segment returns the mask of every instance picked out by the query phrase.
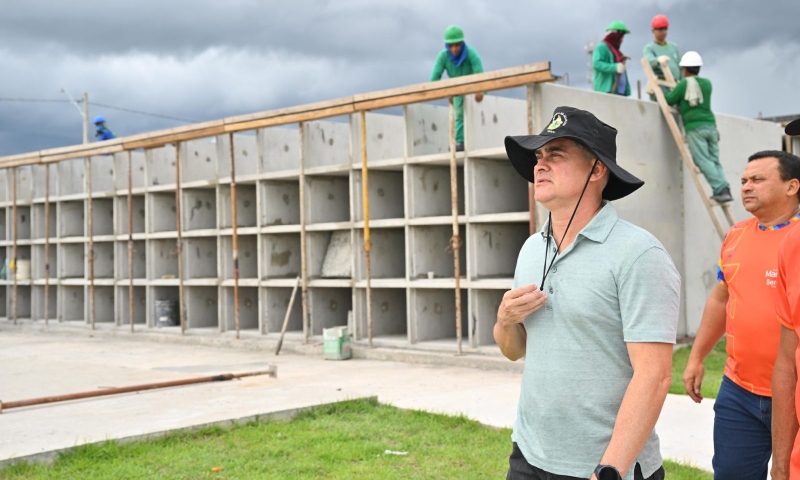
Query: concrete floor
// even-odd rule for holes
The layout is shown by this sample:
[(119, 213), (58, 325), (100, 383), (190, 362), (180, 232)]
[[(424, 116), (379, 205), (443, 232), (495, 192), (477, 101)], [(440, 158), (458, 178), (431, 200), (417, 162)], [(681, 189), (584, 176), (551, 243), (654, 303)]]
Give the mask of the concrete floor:
[[(270, 353), (203, 345), (165, 344), (114, 338), (75, 337), (3, 331), (0, 340), (0, 399), (6, 401), (184, 378), (201, 375), (258, 370), (271, 363), (278, 366), (278, 379), (266, 376), (93, 399), (11, 410), (0, 415), (0, 461), (72, 447), (77, 444), (130, 437), (196, 425), (288, 410), (357, 397), (377, 396), (379, 401), (405, 408), (466, 415), (490, 426), (512, 426), (519, 392), (519, 373), (446, 366), (433, 366), (358, 359), (341, 362), (326, 361), (310, 356), (289, 354), (276, 357)], [(711, 470), (713, 402), (706, 400), (700, 405), (693, 404), (688, 397), (670, 395), (657, 427), (664, 456)]]

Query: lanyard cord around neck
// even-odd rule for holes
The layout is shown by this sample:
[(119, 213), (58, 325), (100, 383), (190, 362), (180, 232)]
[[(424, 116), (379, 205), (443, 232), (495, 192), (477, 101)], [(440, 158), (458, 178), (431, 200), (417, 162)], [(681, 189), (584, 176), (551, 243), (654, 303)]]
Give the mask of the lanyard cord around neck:
[(596, 159), (591, 169), (575, 208), (572, 214), (562, 237), (561, 241), (556, 243), (556, 252), (549, 266), (547, 264), (547, 258), (549, 250), (550, 238), (553, 234), (552, 223), (552, 213), (549, 214), (548, 219), (547, 240), (546, 245), (545, 256), (542, 279), (540, 283), (540, 291), (544, 290), (545, 281), (550, 271), (553, 266), (565, 238), (578, 209), (589, 183), (593, 172), (598, 160)]

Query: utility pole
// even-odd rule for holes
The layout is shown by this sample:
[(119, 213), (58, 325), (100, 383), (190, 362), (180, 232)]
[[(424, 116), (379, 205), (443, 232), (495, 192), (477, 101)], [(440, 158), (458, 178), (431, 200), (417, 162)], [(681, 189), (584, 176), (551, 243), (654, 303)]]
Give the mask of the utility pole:
[(89, 133), (90, 129), (89, 110), (88, 93), (84, 92), (82, 100), (83, 104), (83, 108), (80, 107), (78, 103), (69, 93), (69, 92), (62, 88), (60, 92), (65, 94), (69, 98), (70, 102), (75, 106), (81, 116), (83, 120), (83, 143), (88, 145), (89, 141)]
[(89, 118), (89, 108), (88, 93), (84, 91), (83, 98), (83, 144), (89, 144), (89, 125), (90, 127)]

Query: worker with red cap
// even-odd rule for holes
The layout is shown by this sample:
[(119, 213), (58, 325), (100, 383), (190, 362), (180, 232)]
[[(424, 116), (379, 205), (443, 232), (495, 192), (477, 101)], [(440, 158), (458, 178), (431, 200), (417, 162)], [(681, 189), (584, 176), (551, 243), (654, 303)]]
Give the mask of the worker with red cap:
[[(683, 78), (679, 64), (680, 56), (679, 50), (676, 44), (666, 40), (669, 24), (667, 17), (661, 13), (652, 18), (651, 27), (654, 37), (654, 41), (645, 46), (643, 52), (654, 72), (658, 78), (664, 80), (665, 76), (662, 70), (661, 63), (665, 61), (676, 82), (680, 81)], [(666, 94), (669, 90), (662, 86), (662, 90)], [(655, 101), (655, 97), (652, 93), (650, 96), (651, 100)]]

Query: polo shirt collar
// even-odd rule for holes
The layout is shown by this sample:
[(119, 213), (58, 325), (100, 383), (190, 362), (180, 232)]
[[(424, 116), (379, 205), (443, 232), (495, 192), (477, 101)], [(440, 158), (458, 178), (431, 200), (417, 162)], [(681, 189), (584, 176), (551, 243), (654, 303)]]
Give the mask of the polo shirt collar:
[[(600, 210), (584, 228), (580, 231), (578, 235), (598, 243), (604, 243), (610, 234), (619, 217), (617, 213), (609, 201), (603, 201), (603, 206)], [(547, 233), (549, 226), (549, 218), (545, 223), (540, 231), (541, 236), (543, 240), (547, 240)]]

